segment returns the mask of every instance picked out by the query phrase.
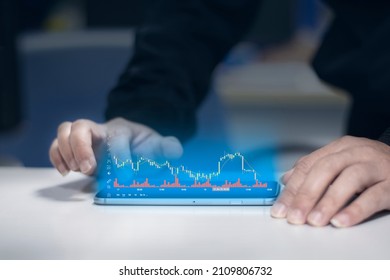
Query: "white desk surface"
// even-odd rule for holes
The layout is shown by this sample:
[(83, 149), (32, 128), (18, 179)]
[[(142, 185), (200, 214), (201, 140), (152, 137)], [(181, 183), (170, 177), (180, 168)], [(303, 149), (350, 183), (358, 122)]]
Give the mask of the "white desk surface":
[(188, 206), (99, 206), (93, 204), (93, 191), (91, 179), (77, 174), (71, 174), (63, 178), (53, 169), (13, 168), (0, 168), (0, 259), (390, 259), (390, 214), (382, 214), (360, 225), (346, 229), (337, 229), (330, 226), (319, 228), (289, 225), (286, 221), (270, 218), (269, 207), (233, 206), (220, 207)]

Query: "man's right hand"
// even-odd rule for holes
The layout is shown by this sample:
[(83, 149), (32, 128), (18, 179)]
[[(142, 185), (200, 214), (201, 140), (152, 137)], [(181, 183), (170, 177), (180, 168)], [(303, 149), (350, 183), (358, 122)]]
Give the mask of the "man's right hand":
[(96, 169), (98, 156), (102, 147), (108, 140), (110, 145), (112, 155), (123, 160), (130, 159), (132, 154), (143, 156), (149, 158), (161, 158), (172, 159), (179, 158), (183, 152), (182, 146), (178, 139), (170, 136), (164, 137), (149, 127), (120, 118), (117, 118), (103, 124), (99, 124), (89, 120), (78, 120), (74, 122), (64, 122), (58, 128), (57, 138), (55, 138), (50, 148), (49, 155), (52, 163), (62, 175), (66, 175), (70, 170), (75, 171), (80, 171), (85, 174), (89, 175), (93, 174)]

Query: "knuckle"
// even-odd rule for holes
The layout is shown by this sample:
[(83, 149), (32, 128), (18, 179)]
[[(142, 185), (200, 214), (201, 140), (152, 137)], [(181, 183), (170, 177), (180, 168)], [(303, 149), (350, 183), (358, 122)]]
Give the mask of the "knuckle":
[(305, 174), (307, 174), (311, 167), (311, 165), (308, 159), (309, 158), (304, 158), (306, 159), (303, 159), (298, 162), (297, 163), (294, 169), (295, 172), (299, 172)]
[(53, 149), (50, 150), (49, 154), (49, 158), (52, 164), (55, 165), (56, 165), (61, 162), (61, 158), (58, 150), (57, 150), (53, 148)]
[(52, 142), (49, 150), (50, 152), (55, 149), (58, 148), (58, 140), (56, 137)]
[(372, 140), (366, 138), (360, 137), (358, 137), (347, 135), (342, 137), (337, 141), (343, 146), (349, 146), (354, 145), (352, 146), (366, 145), (370, 144), (370, 143)]
[(336, 168), (337, 166), (337, 160), (334, 160), (334, 157), (330, 156), (328, 156), (321, 159), (317, 162), (317, 167), (318, 167), (324, 170), (332, 170)]
[(353, 178), (361, 178), (366, 175), (367, 171), (367, 169), (364, 165), (358, 164), (356, 164), (347, 169), (348, 177)]
[(366, 154), (370, 154), (370, 155), (374, 153), (376, 153), (376, 149), (370, 145), (366, 145), (362, 146), (355, 149), (361, 152), (360, 153)]
[(296, 192), (287, 188), (285, 188), (280, 196), (278, 200), (278, 202), (280, 202), (286, 205), (290, 205), (292, 201), (293, 201), (296, 194)]
[[(59, 155), (63, 157), (65, 161), (69, 161), (72, 157), (72, 152), (70, 149), (69, 143), (64, 141), (66, 140), (61, 138), (59, 136), (58, 141), (58, 145), (56, 150), (57, 150)], [(68, 141), (67, 139), (66, 141)]]
[(128, 128), (121, 126), (119, 126), (117, 127), (111, 131), (110, 132), (110, 137), (114, 138), (121, 137), (128, 137), (130, 136), (130, 132)]
[(341, 139), (345, 141), (351, 141), (355, 139), (355, 137), (348, 135), (346, 135), (341, 138)]
[(64, 130), (65, 130), (69, 129), (67, 128), (71, 126), (71, 122), (65, 121), (67, 122), (63, 122), (58, 126), (57, 133), (58, 134), (62, 134)]
[(298, 197), (295, 197), (291, 204), (291, 209), (300, 209), (303, 213), (305, 217), (306, 217), (313, 208), (315, 204), (316, 203), (312, 200), (310, 200), (300, 196), (296, 196)]
[(360, 154), (362, 155), (364, 159), (369, 161), (373, 159), (377, 159), (381, 157), (381, 153), (378, 153), (378, 152), (375, 147), (368, 145), (363, 145), (365, 146), (356, 147), (354, 151), (356, 154)]
[(84, 140), (80, 138), (73, 138), (72, 141), (72, 148), (74, 155), (76, 158), (80, 158), (81, 157), (87, 153), (90, 147), (90, 144)]
[(341, 144), (345, 144), (350, 143), (354, 141), (355, 141), (356, 138), (352, 136), (348, 135), (346, 135), (342, 137), (337, 141)]
[(304, 156), (300, 158), (295, 162), (294, 167), (301, 163), (302, 161), (306, 161), (308, 157), (307, 155), (305, 156)]
[(342, 137), (335, 141), (336, 146), (343, 147), (349, 147), (357, 145), (362, 142), (360, 138), (348, 135), (346, 135)]
[(78, 129), (83, 127), (88, 126), (89, 121), (85, 119), (80, 119), (76, 120), (76, 121), (72, 123), (72, 130)]
[(69, 163), (73, 158), (73, 154), (72, 153), (68, 153), (60, 152), (60, 153), (62, 157), (65, 161), (65, 162)]
[(297, 190), (295, 188), (291, 187), (286, 187), (283, 191), (283, 195), (286, 196), (292, 197), (296, 195), (297, 194)]
[(315, 193), (310, 190), (303, 189), (301, 190), (300, 190), (297, 196), (298, 197), (300, 201), (312, 201), (317, 199), (318, 198), (316, 193)]
[(355, 202), (345, 211), (347, 211), (349, 216), (355, 221), (356, 220), (360, 220), (361, 218), (361, 217), (365, 216), (365, 210), (361, 203), (359, 202)]
[(109, 123), (114, 125), (117, 126), (122, 126), (131, 122), (127, 120), (122, 117), (117, 117), (115, 118), (110, 121), (109, 122)]
[(62, 161), (59, 155), (57, 154), (52, 154), (51, 160), (54, 165), (57, 165), (61, 163)]
[(385, 187), (385, 185), (381, 185), (383, 186), (378, 186), (375, 191), (370, 192), (370, 194), (369, 198), (372, 203), (377, 206), (378, 210), (383, 210), (387, 208), (389, 201), (389, 197), (390, 193), (388, 188)]
[(88, 148), (88, 143), (86, 142), (82, 139), (78, 138), (79, 139), (74, 140), (72, 144), (72, 148), (78, 151), (78, 150), (82, 150), (86, 148), (87, 146)]
[(340, 198), (333, 195), (327, 195), (327, 196), (323, 198), (318, 207), (319, 211), (324, 212), (322, 213), (327, 213), (334, 207), (342, 207), (339, 205), (343, 203), (340, 202)]

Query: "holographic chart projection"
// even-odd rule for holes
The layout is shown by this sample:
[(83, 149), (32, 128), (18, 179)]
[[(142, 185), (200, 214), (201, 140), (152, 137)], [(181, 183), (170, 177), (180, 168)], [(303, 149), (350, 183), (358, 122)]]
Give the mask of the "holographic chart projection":
[(129, 159), (121, 160), (114, 156), (108, 155), (106, 160), (105, 175), (100, 181), (99, 186), (100, 190), (105, 190), (109, 196), (141, 198), (150, 197), (175, 197), (175, 195), (182, 197), (209, 197), (211, 194), (219, 197), (253, 197), (254, 195), (265, 198), (274, 196), (277, 191), (277, 183), (273, 181), (262, 180), (262, 175), (256, 171), (241, 153), (226, 153), (215, 162), (214, 170), (210, 171), (196, 170), (189, 168), (184, 165), (176, 165), (168, 161), (159, 162), (148, 158), (140, 157), (134, 160)]

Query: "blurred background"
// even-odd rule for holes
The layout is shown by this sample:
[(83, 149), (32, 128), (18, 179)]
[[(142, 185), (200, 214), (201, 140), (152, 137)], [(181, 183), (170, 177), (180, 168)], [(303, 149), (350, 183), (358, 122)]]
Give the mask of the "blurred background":
[[(32, 167), (49, 167), (48, 149), (56, 134), (57, 127), (61, 122), (84, 118), (102, 122), (108, 92), (113, 87), (132, 54), (134, 28), (142, 24), (145, 13), (154, 0), (50, 0), (0, 0), (0, 166), (21, 165)], [(343, 134), (345, 117), (349, 102), (346, 95), (321, 83), (310, 67), (310, 61), (333, 14), (317, 0), (264, 0), (259, 10), (257, 19), (243, 41), (235, 47), (216, 70), (211, 95), (199, 111), (199, 126), (198, 137), (214, 132), (216, 127), (224, 133), (233, 149), (257, 151), (262, 144), (274, 146), (288, 157), (279, 166), (280, 171), (287, 169), (297, 157), (323, 145)]]

